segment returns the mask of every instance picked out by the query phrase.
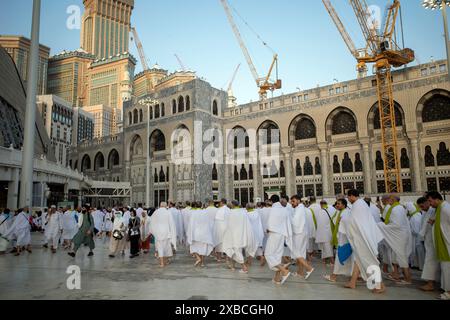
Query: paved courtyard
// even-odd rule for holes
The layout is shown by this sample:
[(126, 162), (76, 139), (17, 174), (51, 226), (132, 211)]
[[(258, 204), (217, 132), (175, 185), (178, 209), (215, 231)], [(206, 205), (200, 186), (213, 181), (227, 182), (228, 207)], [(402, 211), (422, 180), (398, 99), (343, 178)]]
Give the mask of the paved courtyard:
[[(130, 260), (127, 256), (109, 260), (107, 246), (104, 240), (98, 240), (94, 258), (88, 258), (86, 249), (81, 249), (76, 259), (72, 259), (61, 249), (53, 256), (49, 250), (42, 249), (43, 238), (42, 234), (33, 234), (33, 253), (16, 257), (11, 254), (0, 256), (0, 299), (135, 299), (156, 300), (160, 299), (179, 300), (195, 299), (224, 300), (244, 300), (313, 299), (321, 300), (342, 299), (377, 299), (381, 300), (406, 299), (436, 299), (439, 293), (425, 293), (418, 290), (419, 283), (419, 274), (415, 272), (413, 286), (403, 287), (387, 281), (387, 292), (383, 295), (374, 295), (362, 284), (354, 291), (342, 288), (346, 279), (340, 278), (337, 284), (329, 283), (321, 277), (325, 272), (319, 260), (313, 261), (317, 267), (315, 272), (307, 282), (291, 277), (283, 287), (274, 286), (271, 281), (272, 274), (267, 267), (253, 266), (248, 276), (228, 270), (224, 264), (219, 264), (208, 258), (206, 269), (194, 268), (192, 258), (180, 253), (166, 270), (160, 269), (153, 253)], [(69, 275), (65, 272), (70, 265), (78, 265), (81, 269), (81, 290), (67, 290), (66, 282)]]

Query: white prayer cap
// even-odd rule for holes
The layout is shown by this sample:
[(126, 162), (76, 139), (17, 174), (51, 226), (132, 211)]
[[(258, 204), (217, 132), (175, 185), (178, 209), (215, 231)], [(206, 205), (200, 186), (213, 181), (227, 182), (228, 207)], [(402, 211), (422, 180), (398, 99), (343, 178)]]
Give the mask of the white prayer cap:
[(52, 209), (56, 209), (56, 205), (52, 205), (51, 208)]

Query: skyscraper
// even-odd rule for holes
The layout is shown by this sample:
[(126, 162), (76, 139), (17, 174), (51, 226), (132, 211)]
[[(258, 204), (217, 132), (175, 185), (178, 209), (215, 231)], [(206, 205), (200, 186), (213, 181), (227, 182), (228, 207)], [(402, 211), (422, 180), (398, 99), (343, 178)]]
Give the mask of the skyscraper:
[(134, 7), (134, 0), (83, 0), (85, 11), (82, 19), (81, 42), (82, 49), (96, 56), (97, 59), (108, 58), (129, 51), (129, 42), (130, 22), (132, 11)]

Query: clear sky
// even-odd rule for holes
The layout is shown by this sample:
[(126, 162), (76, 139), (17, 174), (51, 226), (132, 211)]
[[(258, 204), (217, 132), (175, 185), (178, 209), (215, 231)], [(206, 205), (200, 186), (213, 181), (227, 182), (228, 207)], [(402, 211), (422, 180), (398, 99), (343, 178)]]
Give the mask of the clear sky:
[[(151, 65), (157, 62), (163, 68), (173, 71), (180, 68), (174, 54), (178, 54), (188, 68), (196, 71), (198, 76), (204, 78), (217, 88), (226, 88), (237, 64), (242, 64), (233, 86), (239, 104), (258, 99), (257, 89), (249, 69), (229, 24), (219, 0), (135, 0), (135, 7), (131, 23), (136, 27)], [(356, 75), (354, 58), (350, 55), (339, 34), (320, 0), (230, 0), (231, 4), (258, 34), (279, 54), (280, 66), (279, 73), (285, 87), (276, 94), (296, 92), (297, 88), (306, 89), (333, 83), (333, 78), (341, 81), (353, 79)], [(442, 15), (437, 11), (424, 10), (421, 6), (421, 0), (402, 0), (405, 46), (415, 49), (417, 58), (414, 64), (428, 62), (432, 57), (436, 60), (445, 58)], [(51, 47), (51, 54), (78, 48), (80, 44), (80, 30), (69, 30), (66, 26), (67, 15), (66, 10), (70, 5), (78, 5), (82, 8), (82, 0), (42, 0), (41, 43)], [(30, 32), (32, 0), (3, 1), (0, 13), (0, 34), (17, 34), (29, 36)], [(261, 77), (266, 73), (272, 60), (272, 53), (265, 48), (247, 26), (237, 17), (238, 23)], [(347, 0), (333, 0), (334, 5), (358, 47), (363, 47), (361, 32)], [(384, 10), (388, 0), (367, 0), (368, 4), (378, 5)], [(138, 58), (136, 47), (131, 42), (131, 53)], [(136, 72), (142, 70), (139, 63)]]

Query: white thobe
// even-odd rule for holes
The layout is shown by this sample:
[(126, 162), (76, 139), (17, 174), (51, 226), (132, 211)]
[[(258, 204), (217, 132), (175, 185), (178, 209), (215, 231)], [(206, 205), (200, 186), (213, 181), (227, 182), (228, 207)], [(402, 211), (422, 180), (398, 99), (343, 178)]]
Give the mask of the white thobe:
[(3, 213), (0, 216), (0, 235), (4, 235), (6, 233), (13, 223), (13, 214), (11, 213), (8, 215), (7, 215)]
[(264, 230), (262, 224), (260, 213), (257, 209), (252, 212), (247, 212), (250, 223), (252, 228), (254, 239), (256, 246), (257, 250), (256, 251), (255, 256), (262, 256), (263, 254), (264, 234)]
[(305, 206), (301, 204), (296, 207), (292, 219), (292, 235), (293, 233), (292, 241), (292, 245), (291, 258), (295, 259), (299, 259), (301, 258), (306, 259), (307, 253), (307, 248), (309, 240), (307, 221), (307, 214)]
[(22, 212), (15, 216), (13, 223), (8, 230), (3, 236), (9, 239), (10, 241), (16, 239), (16, 246), (20, 247), (29, 245), (31, 241), (30, 224), (27, 215), (23, 212)]
[(245, 209), (239, 208), (235, 209), (232, 209), (228, 215), (226, 225), (223, 241), (223, 249), (225, 254), (231, 259), (241, 264), (245, 263), (244, 255), (254, 257), (256, 252), (257, 248), (251, 224)]
[(375, 205), (376, 204), (370, 203), (370, 211), (372, 215), (373, 216), (376, 223), (382, 222), (380, 213), (380, 209)]
[(317, 223), (317, 227), (315, 241), (319, 246), (322, 252), (322, 259), (333, 257), (333, 248), (331, 243), (332, 239), (331, 221), (330, 220), (331, 216), (323, 209), (319, 207), (313, 209), (314, 211)]
[(192, 254), (195, 253), (202, 256), (209, 256), (212, 251), (214, 246), (213, 233), (212, 224), (211, 226), (210, 218), (206, 212), (206, 210), (190, 210), (189, 225), (187, 239), (190, 246), (190, 251)]
[(281, 264), (285, 243), (290, 248), (292, 248), (292, 227), (291, 216), (288, 210), (278, 202), (273, 205), (270, 211), (267, 226), (269, 232), (265, 252), (265, 257), (270, 269), (274, 271), (279, 271), (277, 267)]
[(176, 224), (171, 213), (168, 209), (164, 208), (159, 208), (150, 218), (150, 232), (155, 238), (155, 247), (159, 257), (173, 257), (172, 245), (176, 251), (177, 235)]
[(385, 224), (384, 222), (378, 223), (380, 230), (383, 234), (385, 241), (393, 253), (392, 262), (398, 264), (402, 268), (409, 268), (409, 259), (412, 249), (412, 238), (411, 231), (406, 209), (401, 205), (397, 205), (391, 212), (389, 223)]
[(214, 230), (214, 241), (215, 251), (218, 253), (222, 253), (224, 252), (223, 247), (223, 241), (224, 235), (226, 228), (226, 219), (230, 212), (230, 209), (226, 205), (224, 206), (219, 208), (217, 212), (215, 217)]
[(433, 228), (429, 221), (435, 219), (435, 215), (436, 213), (434, 208), (430, 207), (428, 211), (424, 214), (420, 234), (420, 238), (424, 239), (425, 251), (425, 258), (422, 275), (422, 279), (429, 281), (438, 281), (440, 278), (440, 265), (437, 259), (436, 254), (436, 250), (434, 244), (433, 232)]
[(379, 262), (377, 258), (378, 254), (378, 245), (383, 239), (383, 235), (374, 220), (370, 212), (370, 208), (364, 200), (358, 199), (352, 206), (350, 217), (346, 228), (347, 236), (352, 248), (355, 261), (359, 268), (363, 279), (367, 281), (367, 272), (369, 267), (379, 266)]
[(65, 212), (64, 212), (61, 217), (61, 223), (63, 232), (62, 236), (63, 240), (72, 240), (78, 230), (77, 222), (76, 218), (78, 212), (69, 210)]
[(104, 215), (105, 215), (102, 211), (98, 210), (97, 210), (92, 214), (94, 221), (94, 227), (99, 231), (97, 232), (101, 232), (103, 228), (104, 219)]
[(420, 235), (422, 224), (423, 217), (421, 211), (413, 215), (410, 219), (410, 227), (412, 235), (412, 253), (410, 256), (410, 263), (412, 267), (416, 267), (423, 271), (425, 251), (424, 246), (422, 241), (422, 237)]
[[(113, 213), (111, 212), (106, 212), (104, 215), (104, 221), (102, 231), (107, 232), (111, 232), (113, 227), (113, 221), (112, 223)], [(137, 216), (140, 217), (141, 217), (141, 215)]]
[(312, 253), (314, 251), (315, 247), (316, 224), (314, 223), (313, 214), (312, 210), (309, 208), (305, 208), (306, 212), (306, 216), (308, 231), (308, 237), (309, 239), (307, 249), (308, 253)]
[[(443, 201), (441, 209), (441, 224), (440, 224), (442, 236), (443, 236), (445, 245), (446, 245), (447, 251), (450, 255), (450, 203)], [(440, 261), (441, 273), (441, 287), (445, 292), (450, 292), (450, 262), (444, 262)], [(433, 234), (434, 232), (434, 227), (433, 229)], [(434, 238), (434, 233), (433, 235), (433, 240)]]
[[(350, 214), (350, 210), (346, 209), (341, 212), (341, 218), (337, 235), (338, 239), (338, 247), (341, 247), (349, 243), (350, 243), (347, 236), (350, 220), (351, 219)], [(354, 256), (353, 254), (345, 261), (343, 266), (340, 262), (338, 255), (338, 251), (336, 251), (335, 263), (334, 268), (333, 274), (340, 275), (351, 276), (353, 271), (354, 261)]]
[(45, 233), (46, 239), (48, 244), (49, 244), (55, 249), (57, 249), (61, 235), (61, 230), (63, 229), (62, 220), (62, 213), (58, 212), (56, 212), (50, 215), (47, 215), (47, 223)]

